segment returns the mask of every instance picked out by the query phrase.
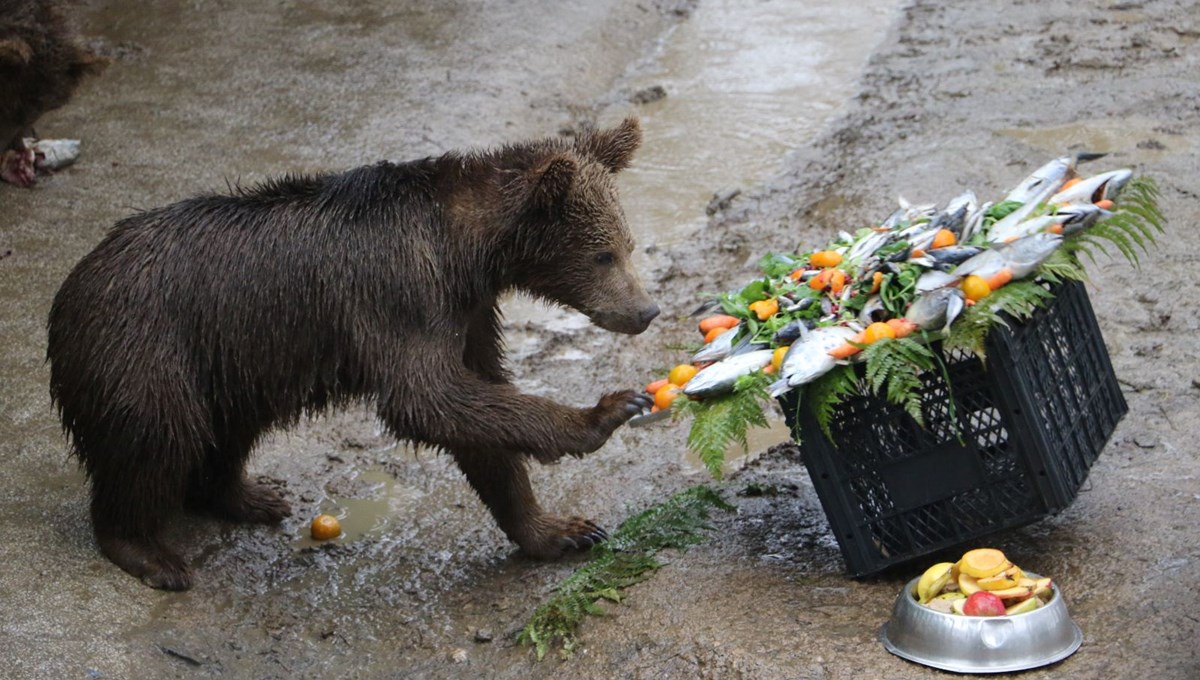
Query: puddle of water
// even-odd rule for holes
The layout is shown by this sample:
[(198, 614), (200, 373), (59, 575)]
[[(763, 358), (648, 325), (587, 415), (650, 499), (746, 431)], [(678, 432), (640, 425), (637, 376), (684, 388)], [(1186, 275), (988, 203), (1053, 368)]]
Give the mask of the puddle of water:
[(1133, 118), (1083, 120), (1060, 126), (1032, 128), (1011, 128), (999, 130), (997, 134), (1014, 138), (1051, 155), (1057, 155), (1069, 151), (1085, 150), (1096, 152), (1108, 152), (1119, 158), (1133, 159), (1139, 162), (1154, 163), (1168, 155), (1188, 152), (1193, 145), (1190, 137), (1182, 134), (1173, 134), (1162, 129), (1162, 122), (1144, 118)]
[[(366, 537), (385, 536), (397, 516), (396, 505), (412, 499), (412, 491), (397, 483), (396, 478), (386, 472), (378, 470), (365, 470), (357, 474), (353, 479), (356, 492), (354, 497), (331, 495), (322, 500), (318, 512), (332, 515), (338, 519), (342, 530), (342, 535), (332, 540), (342, 542), (354, 541)], [(328, 542), (312, 539), (308, 524), (303, 524), (293, 542), (293, 548), (302, 549), (319, 545)]]
[[(883, 38), (898, 4), (896, 0), (786, 2), (782, 0), (748, 3), (741, 0), (707, 0), (667, 36), (651, 63), (625, 85), (630, 92), (660, 84), (668, 92), (667, 98), (639, 107), (644, 140), (631, 168), (617, 176), (629, 225), (639, 246), (679, 243), (707, 223), (706, 208), (715, 191), (736, 188), (747, 191), (775, 174), (787, 153), (809, 142), (856, 91), (855, 82), (870, 53)], [(513, 319), (562, 326), (573, 313), (518, 298), (505, 303), (506, 314)]]

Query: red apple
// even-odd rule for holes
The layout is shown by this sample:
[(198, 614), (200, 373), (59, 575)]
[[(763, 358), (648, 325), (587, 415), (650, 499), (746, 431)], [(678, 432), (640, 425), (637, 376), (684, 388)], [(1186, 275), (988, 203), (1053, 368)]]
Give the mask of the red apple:
[(964, 604), (963, 611), (965, 615), (972, 616), (998, 616), (1005, 615), (1006, 609), (1002, 599), (989, 591), (980, 591), (969, 596)]

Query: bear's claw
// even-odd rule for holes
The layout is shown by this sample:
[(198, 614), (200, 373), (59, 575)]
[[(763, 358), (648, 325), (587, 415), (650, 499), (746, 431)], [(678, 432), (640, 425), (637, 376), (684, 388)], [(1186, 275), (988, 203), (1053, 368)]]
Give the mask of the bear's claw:
[(536, 559), (551, 560), (559, 558), (569, 551), (585, 551), (608, 539), (608, 532), (590, 520), (578, 517), (563, 518), (552, 516), (541, 516), (534, 524), (538, 533), (530, 540), (518, 541), (523, 551)]

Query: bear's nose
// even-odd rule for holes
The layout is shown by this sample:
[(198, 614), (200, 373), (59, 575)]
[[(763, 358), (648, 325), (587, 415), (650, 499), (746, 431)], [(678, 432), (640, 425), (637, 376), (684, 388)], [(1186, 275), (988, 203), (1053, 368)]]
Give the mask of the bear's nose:
[(652, 303), (649, 307), (643, 308), (639, 314), (639, 319), (642, 324), (648, 326), (650, 322), (660, 314), (660, 309), (657, 304)]

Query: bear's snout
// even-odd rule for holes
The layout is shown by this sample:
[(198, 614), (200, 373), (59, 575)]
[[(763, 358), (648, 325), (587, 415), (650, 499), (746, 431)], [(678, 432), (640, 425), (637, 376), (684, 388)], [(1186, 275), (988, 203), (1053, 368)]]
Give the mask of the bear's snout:
[(660, 313), (660, 309), (658, 305), (652, 302), (650, 305), (642, 309), (639, 313), (639, 320), (642, 325), (642, 330), (645, 330), (649, 325)]

